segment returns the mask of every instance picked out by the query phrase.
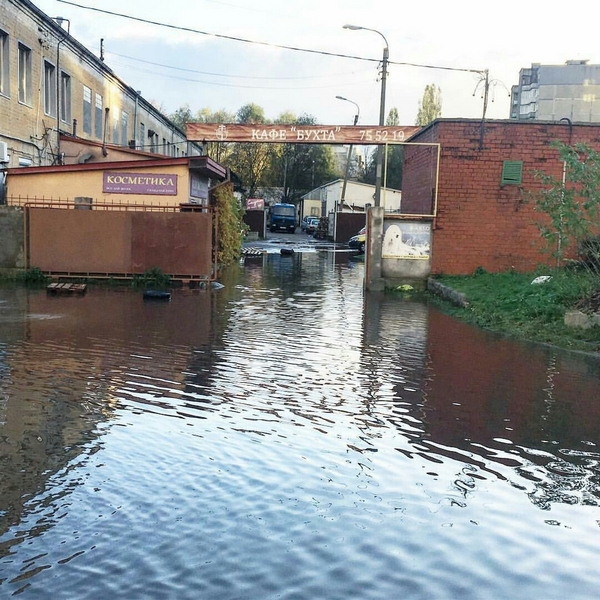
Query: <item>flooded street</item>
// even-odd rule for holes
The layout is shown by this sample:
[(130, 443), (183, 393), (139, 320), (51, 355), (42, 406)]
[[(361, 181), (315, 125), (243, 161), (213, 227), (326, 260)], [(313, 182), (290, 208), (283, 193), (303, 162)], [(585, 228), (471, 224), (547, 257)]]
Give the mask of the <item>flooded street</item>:
[(0, 597), (76, 599), (240, 599), (479, 600), (502, 599), (590, 600), (600, 591), (600, 359), (512, 341), (466, 326), (420, 300), (363, 292), (364, 265), (343, 253), (312, 251), (285, 256), (274, 253), (250, 258), (226, 272), (221, 290), (174, 290), (170, 301), (143, 301), (141, 291), (90, 287), (84, 296), (50, 296), (44, 291), (0, 286)]

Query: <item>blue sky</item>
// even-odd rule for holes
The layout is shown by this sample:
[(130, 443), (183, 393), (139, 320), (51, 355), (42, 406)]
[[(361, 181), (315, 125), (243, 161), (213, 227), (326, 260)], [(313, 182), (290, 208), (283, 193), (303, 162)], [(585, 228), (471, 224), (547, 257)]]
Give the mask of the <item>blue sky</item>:
[[(320, 124), (351, 124), (358, 104), (361, 124), (378, 124), (380, 89), (378, 66), (387, 39), (390, 60), (385, 109), (398, 108), (401, 125), (413, 125), (426, 84), (437, 84), (442, 90), (442, 117), (481, 118), (483, 102), (480, 76), (467, 70), (489, 70), (491, 83), (488, 117), (509, 118), (509, 88), (518, 81), (519, 69), (535, 63), (561, 64), (570, 59), (588, 59), (592, 65), (600, 63), (597, 29), (600, 6), (595, 0), (582, 0), (554, 8), (547, 4), (510, 0), (494, 3), (467, 0), (420, 2), (396, 0), (171, 0), (162, 3), (143, 0), (75, 0), (71, 3), (58, 0), (32, 0), (47, 15), (69, 18), (71, 34), (98, 55), (102, 38), (106, 63), (126, 82), (169, 113), (186, 104), (194, 111), (204, 108), (234, 112), (251, 101), (263, 107), (269, 120), (284, 112), (313, 115)], [(164, 27), (81, 8), (92, 7), (173, 26)], [(247, 40), (251, 43), (182, 30), (178, 27)], [(376, 31), (342, 29), (344, 24), (359, 25)], [(305, 52), (277, 47), (284, 46), (316, 51)], [(339, 94), (353, 103), (336, 99)], [(356, 57), (330, 56), (319, 52)]]

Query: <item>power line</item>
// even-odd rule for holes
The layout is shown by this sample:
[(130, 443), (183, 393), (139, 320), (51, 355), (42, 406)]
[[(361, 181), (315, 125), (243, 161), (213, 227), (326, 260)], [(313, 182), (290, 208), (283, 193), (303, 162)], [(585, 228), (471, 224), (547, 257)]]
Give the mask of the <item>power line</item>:
[[(158, 73), (150, 69), (136, 68), (136, 73), (148, 73), (161, 78), (173, 79), (178, 81), (182, 81), (220, 87), (226, 87), (242, 89), (272, 90), (325, 89), (337, 88), (341, 84), (333, 82), (321, 85), (313, 85), (301, 84), (301, 87), (290, 85), (291, 86), (257, 85), (210, 81), (188, 77), (173, 75), (166, 73)], [(117, 61), (112, 63), (122, 67), (127, 66)], [(231, 77), (226, 75), (220, 75), (223, 77)]]
[[(180, 67), (160, 63), (122, 54), (109, 50), (108, 54), (122, 58), (155, 66), (189, 73), (219, 77), (237, 79), (266, 80), (297, 80), (331, 78), (331, 74), (313, 76), (292, 76), (280, 77), (264, 76), (236, 75), (203, 71), (199, 70)], [(346, 75), (343, 73), (339, 73), (340, 76)], [(355, 71), (348, 73), (354, 75)]]
[[(369, 58), (344, 54), (277, 44), (266, 42), (251, 40), (239, 37), (208, 32), (191, 28), (164, 23), (143, 18), (98, 8), (94, 7), (90, 7), (66, 0), (58, 0), (58, 2), (79, 8), (144, 23), (166, 28), (239, 42), (301, 52), (309, 53), (340, 58), (344, 58), (372, 62), (380, 62), (380, 59)], [(389, 64), (418, 67), (423, 68), (465, 72), (484, 73), (484, 69), (472, 69), (432, 65), (404, 62), (388, 61)]]

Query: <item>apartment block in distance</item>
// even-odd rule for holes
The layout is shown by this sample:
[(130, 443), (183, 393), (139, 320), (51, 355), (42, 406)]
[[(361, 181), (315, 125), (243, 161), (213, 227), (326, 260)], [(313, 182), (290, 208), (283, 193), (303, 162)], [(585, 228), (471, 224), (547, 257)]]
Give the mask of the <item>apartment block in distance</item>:
[(0, 0), (0, 166), (8, 167), (60, 165), (70, 161), (61, 145), (61, 134), (86, 140), (104, 148), (109, 144), (152, 154), (180, 157), (202, 155), (202, 149), (199, 145), (188, 143), (186, 135), (135, 90), (122, 81), (103, 61), (70, 35), (69, 20), (49, 17), (28, 0)]
[(520, 70), (518, 85), (512, 86), (510, 118), (520, 120), (533, 120), (556, 121), (567, 118), (570, 122), (593, 123), (600, 123), (600, 65), (590, 65), (588, 60), (569, 60), (563, 65), (542, 65), (534, 62), (531, 67)]

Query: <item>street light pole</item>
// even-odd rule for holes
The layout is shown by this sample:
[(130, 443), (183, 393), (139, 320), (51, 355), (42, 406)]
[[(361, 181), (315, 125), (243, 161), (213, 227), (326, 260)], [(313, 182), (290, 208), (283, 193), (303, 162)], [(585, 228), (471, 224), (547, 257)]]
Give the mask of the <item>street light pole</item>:
[[(347, 160), (346, 162), (345, 173), (339, 206), (339, 210), (342, 212), (345, 201), (345, 197), (346, 191), (352, 152), (353, 146), (354, 145), (350, 144), (348, 150)], [(358, 122), (360, 114), (360, 108), (358, 104), (353, 101), (339, 95), (335, 98), (352, 103), (356, 106), (357, 112), (354, 117), (353, 125), (356, 126)]]
[[(386, 92), (387, 70), (389, 59), (389, 46), (386, 38), (380, 31), (365, 27), (353, 25), (344, 25), (342, 28), (352, 30), (365, 30), (374, 32), (380, 35), (383, 39), (385, 43), (383, 51), (381, 78), (381, 90), (380, 103), (379, 126), (383, 127), (385, 123), (385, 102)], [(379, 145), (377, 150), (376, 171), (376, 181), (374, 201), (374, 206), (380, 206), (381, 202), (382, 173), (383, 169), (383, 163), (384, 147)]]

